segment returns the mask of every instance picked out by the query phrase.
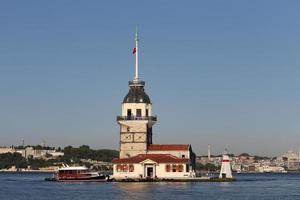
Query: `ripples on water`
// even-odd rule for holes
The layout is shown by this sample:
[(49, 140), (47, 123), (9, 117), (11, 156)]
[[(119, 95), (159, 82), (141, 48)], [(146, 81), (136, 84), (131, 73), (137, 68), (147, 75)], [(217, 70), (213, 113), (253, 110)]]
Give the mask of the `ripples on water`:
[(214, 199), (226, 199), (230, 200), (241, 199), (250, 199), (248, 200), (264, 199), (273, 200), (300, 199), (300, 174), (244, 174), (236, 176), (238, 181), (230, 183), (197, 182), (193, 183), (163, 183), (165, 182), (151, 183), (74, 183), (48, 182), (44, 181), (44, 178), (51, 175), (43, 173), (0, 173), (0, 200), (62, 200), (66, 199), (77, 200), (121, 199), (128, 200), (132, 200), (141, 199), (145, 200), (152, 199), (159, 199), (163, 200), (172, 199), (182, 200), (189, 199), (203, 199), (207, 200)]

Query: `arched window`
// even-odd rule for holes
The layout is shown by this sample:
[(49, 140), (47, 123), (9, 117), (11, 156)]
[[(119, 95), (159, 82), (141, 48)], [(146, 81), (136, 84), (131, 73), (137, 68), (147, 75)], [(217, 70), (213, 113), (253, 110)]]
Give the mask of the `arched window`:
[(132, 112), (131, 109), (127, 109), (127, 117), (131, 118), (130, 117), (132, 116)]
[(142, 115), (142, 110), (140, 109), (136, 109), (136, 115), (137, 117), (141, 117)]

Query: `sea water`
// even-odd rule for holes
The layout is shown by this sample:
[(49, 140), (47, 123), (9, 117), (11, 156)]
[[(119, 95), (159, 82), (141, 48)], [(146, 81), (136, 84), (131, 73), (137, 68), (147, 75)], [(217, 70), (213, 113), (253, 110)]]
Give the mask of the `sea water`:
[(173, 199), (179, 200), (192, 199), (200, 199), (209, 200), (216, 199), (229, 200), (246, 199), (253, 200), (264, 199), (273, 200), (300, 199), (300, 173), (274, 174), (240, 174), (236, 175), (237, 181), (228, 183), (222, 182), (189, 182), (185, 183), (181, 182), (154, 182), (132, 183), (103, 182), (93, 183), (79, 183), (50, 182), (44, 181), (44, 178), (50, 176), (50, 174), (44, 173), (0, 173), (0, 200), (62, 200), (66, 199), (75, 200), (89, 200), (112, 199), (132, 200), (139, 199), (145, 200), (152, 199), (162, 200)]

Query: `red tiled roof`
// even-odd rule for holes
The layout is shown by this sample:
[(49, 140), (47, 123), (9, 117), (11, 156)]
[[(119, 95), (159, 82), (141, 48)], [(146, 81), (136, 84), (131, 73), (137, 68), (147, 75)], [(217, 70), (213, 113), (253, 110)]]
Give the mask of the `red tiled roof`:
[(190, 147), (190, 145), (188, 144), (151, 144), (150, 146), (149, 144), (148, 151), (188, 151)]
[(184, 158), (180, 158), (173, 156), (169, 154), (140, 154), (138, 155), (130, 158), (114, 159), (113, 159), (112, 163), (139, 163), (148, 159), (158, 163), (188, 163), (189, 159)]

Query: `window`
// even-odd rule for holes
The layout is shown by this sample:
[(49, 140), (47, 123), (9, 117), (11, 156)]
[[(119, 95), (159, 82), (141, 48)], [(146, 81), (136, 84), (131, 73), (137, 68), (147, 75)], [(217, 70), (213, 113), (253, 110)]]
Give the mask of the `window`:
[(121, 170), (121, 165), (117, 165), (116, 168), (117, 172), (120, 172)]
[(134, 165), (130, 164), (132, 165), (129, 165), (129, 172), (134, 172)]
[(132, 116), (132, 113), (131, 109), (127, 109), (127, 116), (130, 117)]
[(172, 172), (176, 172), (177, 171), (177, 167), (174, 163), (174, 165), (172, 165)]
[(146, 109), (146, 117), (150, 116), (149, 115), (149, 111), (150, 110)]
[(170, 168), (171, 168), (169, 164), (167, 164), (166, 167), (166, 172), (170, 172)]
[(173, 165), (167, 164), (166, 167), (166, 172), (183, 172), (184, 170), (184, 166), (181, 164), (171, 164)]
[(119, 164), (116, 166), (117, 172), (128, 172), (128, 165), (124, 164)]
[(178, 165), (178, 172), (183, 172), (183, 165)]
[(136, 111), (136, 115), (137, 117), (141, 117), (142, 116), (141, 111), (141, 109), (137, 109)]
[(185, 158), (185, 155), (182, 155), (182, 158)]

